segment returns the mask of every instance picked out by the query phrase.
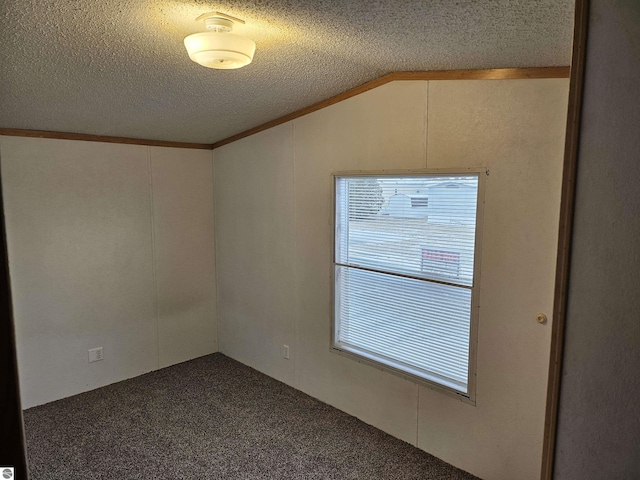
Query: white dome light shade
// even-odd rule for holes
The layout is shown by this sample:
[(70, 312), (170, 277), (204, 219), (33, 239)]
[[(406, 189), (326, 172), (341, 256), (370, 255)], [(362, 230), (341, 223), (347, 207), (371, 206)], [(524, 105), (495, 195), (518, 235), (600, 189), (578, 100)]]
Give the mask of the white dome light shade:
[(242, 67), (251, 63), (254, 55), (256, 46), (254, 41), (246, 37), (237, 34), (218, 32), (205, 32), (189, 35), (184, 39), (184, 43), (191, 60), (201, 65), (209, 68), (224, 69), (234, 69)]

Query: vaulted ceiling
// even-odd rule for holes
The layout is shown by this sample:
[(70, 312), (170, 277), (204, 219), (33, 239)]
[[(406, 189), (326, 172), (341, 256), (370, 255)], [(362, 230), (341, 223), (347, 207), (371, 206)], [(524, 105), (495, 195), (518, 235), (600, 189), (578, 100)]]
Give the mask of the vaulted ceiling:
[[(2, 0), (0, 7), (0, 128), (30, 129), (187, 142), (212, 143), (337, 94), (392, 71), (564, 66), (570, 63), (573, 10), (573, 0), (407, 0), (379, 1), (351, 0), (231, 0), (222, 2), (195, 0)], [(253, 64), (238, 70), (211, 70), (195, 64), (187, 56), (182, 40), (187, 34), (205, 30), (194, 18), (208, 11), (220, 11), (247, 21), (234, 30), (255, 39), (257, 48)]]

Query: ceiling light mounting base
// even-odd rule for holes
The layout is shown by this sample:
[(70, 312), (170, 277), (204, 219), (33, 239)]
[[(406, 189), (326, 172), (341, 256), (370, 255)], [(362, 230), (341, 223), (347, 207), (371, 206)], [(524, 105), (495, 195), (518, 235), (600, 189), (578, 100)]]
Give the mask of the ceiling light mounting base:
[(206, 28), (213, 31), (223, 33), (230, 32), (233, 28), (233, 21), (225, 18), (219, 17), (209, 17), (204, 19), (204, 23)]
[(225, 19), (231, 21), (231, 25), (235, 23), (245, 24), (245, 21), (236, 17), (220, 12), (210, 12), (202, 14), (196, 18), (196, 21), (201, 21), (201, 20), (205, 21), (205, 25), (207, 24), (207, 20), (212, 19), (223, 20)]

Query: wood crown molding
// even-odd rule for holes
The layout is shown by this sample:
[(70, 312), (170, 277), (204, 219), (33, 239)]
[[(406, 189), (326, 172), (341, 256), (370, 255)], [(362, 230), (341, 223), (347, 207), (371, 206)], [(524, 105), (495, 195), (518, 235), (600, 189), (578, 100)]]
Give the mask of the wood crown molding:
[(542, 68), (517, 68), (501, 69), (467, 70), (420, 71), (412, 72), (393, 72), (353, 88), (347, 91), (258, 126), (214, 143), (211, 147), (214, 149), (268, 129), (332, 105), (390, 82), (409, 80), (483, 80), (526, 79), (561, 78), (570, 78), (570, 67), (544, 67)]
[(449, 70), (435, 71), (393, 72), (353, 88), (337, 95), (245, 131), (234, 135), (211, 144), (176, 142), (74, 133), (4, 128), (0, 128), (0, 135), (39, 138), (61, 139), (139, 145), (179, 148), (204, 149), (211, 150), (276, 126), (337, 103), (380, 86), (394, 81), (417, 80), (487, 80), (522, 79), (569, 78), (570, 71), (569, 67), (545, 67), (541, 68), (517, 68), (474, 70)]
[(212, 150), (212, 146), (208, 144), (177, 142), (165, 141), (122, 137), (93, 135), (89, 134), (72, 133), (48, 131), (31, 130), (0, 128), (0, 135), (38, 138), (59, 139), (111, 143), (152, 146), (179, 148), (202, 149)]

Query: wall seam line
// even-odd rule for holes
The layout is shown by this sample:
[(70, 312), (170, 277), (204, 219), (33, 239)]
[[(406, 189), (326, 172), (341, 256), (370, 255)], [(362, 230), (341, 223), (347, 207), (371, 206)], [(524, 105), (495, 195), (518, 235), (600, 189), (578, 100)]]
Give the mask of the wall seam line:
[(419, 419), (420, 413), (420, 385), (416, 384), (417, 394), (416, 393), (417, 398), (417, 402), (416, 409), (417, 407), (416, 418), (416, 426), (415, 445), (418, 449), (419, 447), (419, 427), (420, 423)]
[(159, 333), (158, 284), (157, 281), (157, 256), (155, 228), (155, 222), (154, 218), (155, 214), (154, 204), (153, 189), (152, 160), (151, 162), (151, 147), (147, 145), (148, 174), (149, 178), (150, 217), (151, 229), (152, 257), (153, 294), (154, 296), (154, 312), (156, 328), (156, 369), (160, 369), (160, 356)]
[(293, 249), (294, 253), (293, 258), (293, 272), (294, 298), (293, 325), (295, 345), (294, 356), (294, 372), (293, 379), (294, 387), (299, 389), (298, 375), (299, 367), (298, 357), (300, 354), (298, 320), (300, 317), (298, 314), (298, 293), (299, 291), (297, 279), (297, 249), (298, 245), (297, 226), (296, 189), (296, 165), (295, 120), (291, 121), (291, 144), (292, 166), (292, 180), (293, 226)]
[(428, 139), (429, 133), (429, 81), (425, 81), (425, 114), (424, 112), (425, 126), (424, 136), (425, 140), (425, 168), (428, 168), (428, 155), (429, 137)]
[(216, 236), (217, 230), (216, 225), (215, 192), (215, 168), (214, 164), (215, 160), (215, 150), (211, 149), (211, 153), (212, 191), (213, 215), (212, 221), (214, 230), (213, 234), (214, 242), (213, 248), (214, 264), (214, 290), (213, 294), (215, 303), (214, 310), (215, 335), (216, 347), (216, 352), (221, 352), (220, 330), (219, 326), (218, 303), (218, 268), (217, 243)]

